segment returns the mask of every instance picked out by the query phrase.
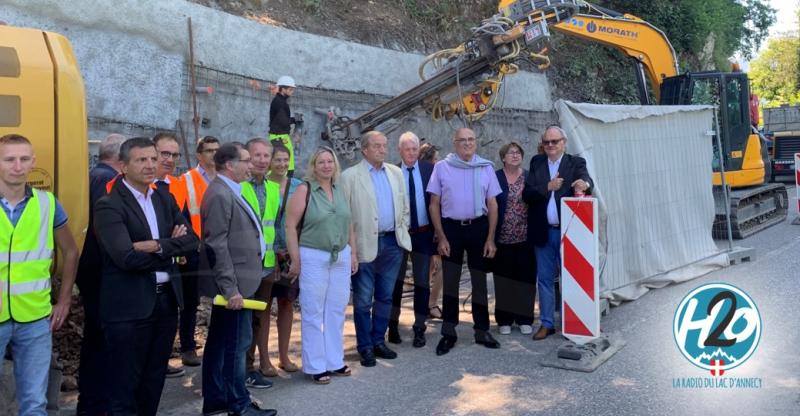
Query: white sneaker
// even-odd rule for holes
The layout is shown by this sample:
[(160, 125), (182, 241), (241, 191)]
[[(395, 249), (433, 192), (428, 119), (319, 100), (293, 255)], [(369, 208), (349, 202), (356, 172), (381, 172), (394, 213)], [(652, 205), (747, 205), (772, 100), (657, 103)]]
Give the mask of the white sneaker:
[(530, 325), (520, 325), (520, 332), (525, 335), (528, 335), (532, 334), (533, 330), (532, 326)]
[(511, 326), (503, 325), (501, 326), (499, 326), (499, 333), (502, 335), (510, 335), (511, 331)]

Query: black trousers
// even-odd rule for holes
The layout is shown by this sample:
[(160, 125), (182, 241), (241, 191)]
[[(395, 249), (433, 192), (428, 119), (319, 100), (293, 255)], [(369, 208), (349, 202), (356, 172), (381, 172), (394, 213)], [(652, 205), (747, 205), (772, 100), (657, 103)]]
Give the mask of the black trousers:
[(398, 328), (401, 309), (403, 287), (409, 258), (411, 259), (414, 284), (413, 305), (415, 320), (413, 326), (424, 331), (426, 327), (425, 323), (429, 315), (430, 284), (429, 269), (431, 256), (434, 252), (433, 241), (433, 231), (431, 230), (410, 234), (413, 251), (404, 254), (392, 297), (392, 309), (389, 322), (389, 328)]
[(532, 325), (534, 318), (534, 301), (536, 293), (536, 262), (533, 247), (526, 242), (512, 244), (497, 244), (497, 251), (493, 263), (493, 271), (495, 291), (495, 316), (497, 324), (501, 326), (505, 325), (509, 326), (515, 323), (519, 325)]
[[(90, 416), (103, 414), (108, 411), (108, 383), (105, 376), (108, 370), (109, 360), (108, 362), (106, 343), (99, 315), (99, 283), (90, 282), (84, 283), (79, 286), (80, 293), (84, 311), (84, 322), (78, 374), (78, 386), (79, 394), (76, 415), (86, 415)], [(96, 276), (96, 282), (99, 282), (100, 276)]]
[(199, 276), (199, 260), (197, 254), (188, 258), (187, 264), (180, 267), (180, 273), (182, 282), (183, 294), (184, 308), (180, 311), (178, 332), (180, 341), (180, 348), (181, 352), (194, 351), (197, 346), (195, 339), (195, 332), (197, 320), (197, 311), (199, 303), (199, 298), (197, 281)]
[(471, 278), (472, 292), (472, 314), (476, 333), (484, 332), (489, 330), (489, 321), (487, 287), (486, 271), (483, 251), (488, 233), (488, 219), (484, 216), (473, 220), (468, 224), (462, 226), (462, 222), (444, 218), (442, 222), (443, 230), (450, 246), (450, 256), (443, 256), (443, 323), (441, 332), (444, 337), (456, 337), (456, 327), (459, 321), (459, 289), (464, 253), (467, 253), (467, 261)]
[(156, 415), (165, 380), (166, 371), (177, 327), (178, 313), (178, 305), (171, 285), (167, 285), (162, 293), (158, 294), (153, 311), (149, 317), (139, 320), (105, 323), (105, 332), (110, 359), (115, 367), (107, 372), (110, 390), (110, 413), (114, 415), (134, 415), (143, 416)]

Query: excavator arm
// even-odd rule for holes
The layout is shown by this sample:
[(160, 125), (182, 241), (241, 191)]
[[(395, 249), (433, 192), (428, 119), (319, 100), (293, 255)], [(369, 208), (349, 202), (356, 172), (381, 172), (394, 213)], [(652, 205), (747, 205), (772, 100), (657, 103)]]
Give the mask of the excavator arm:
[[(578, 14), (572, 16), (569, 20), (561, 22), (552, 26), (554, 30), (568, 35), (599, 43), (619, 49), (637, 62), (636, 73), (641, 104), (653, 104), (658, 103), (660, 96), (660, 87), (664, 78), (678, 75), (678, 66), (676, 54), (670, 42), (662, 31), (645, 21), (635, 16), (628, 14), (620, 14), (602, 9), (606, 12), (600, 15)], [(655, 100), (650, 100), (645, 85), (645, 77), (649, 80)]]

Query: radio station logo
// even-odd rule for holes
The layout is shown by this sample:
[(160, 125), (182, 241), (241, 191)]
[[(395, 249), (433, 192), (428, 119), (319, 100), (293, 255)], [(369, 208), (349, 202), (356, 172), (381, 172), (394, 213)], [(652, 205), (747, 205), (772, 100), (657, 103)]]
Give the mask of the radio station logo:
[(758, 309), (750, 296), (737, 287), (722, 283), (713, 283), (698, 287), (685, 296), (676, 310), (673, 322), (673, 334), (678, 349), (687, 360), (696, 366), (709, 372), (713, 378), (694, 377), (673, 379), (673, 387), (688, 388), (731, 388), (736, 387), (761, 388), (761, 379), (750, 378), (744, 379), (734, 378), (720, 379), (723, 375), (746, 362), (757, 349), (761, 337), (762, 323)]

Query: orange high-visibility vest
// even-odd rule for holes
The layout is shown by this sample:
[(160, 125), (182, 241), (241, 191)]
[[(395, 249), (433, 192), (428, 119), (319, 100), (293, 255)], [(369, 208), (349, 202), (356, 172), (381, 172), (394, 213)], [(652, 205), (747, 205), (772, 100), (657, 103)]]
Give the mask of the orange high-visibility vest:
[(200, 209), (203, 196), (208, 186), (204, 178), (197, 168), (193, 168), (182, 176), (186, 191), (186, 199), (192, 225), (195, 232), (199, 237), (202, 237)]
[[(169, 191), (175, 199), (181, 211), (184, 209), (187, 201), (187, 191), (184, 183), (182, 177), (176, 177), (171, 175), (167, 175), (169, 182)], [(115, 177), (106, 184), (106, 189), (107, 193), (110, 193), (117, 179), (123, 176), (120, 174)], [(157, 185), (154, 183), (149, 186), (155, 190)]]

